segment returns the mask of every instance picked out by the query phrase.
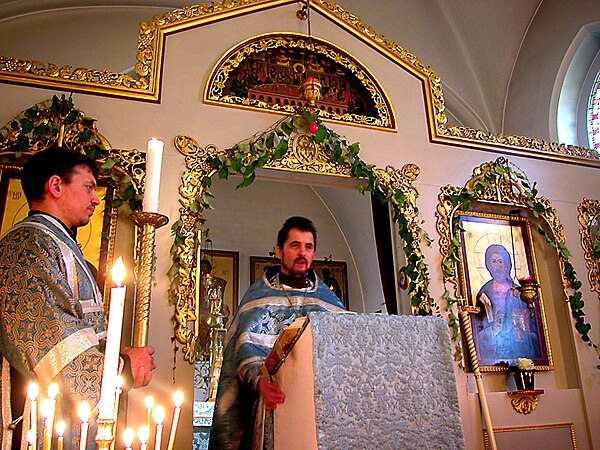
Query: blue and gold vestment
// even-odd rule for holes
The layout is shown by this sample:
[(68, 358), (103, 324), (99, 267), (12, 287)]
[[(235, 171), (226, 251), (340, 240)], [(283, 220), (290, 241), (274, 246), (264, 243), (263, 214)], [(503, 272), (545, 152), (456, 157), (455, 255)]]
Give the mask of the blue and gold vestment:
[(217, 395), (209, 448), (214, 449), (226, 449), (251, 448), (253, 436), (255, 407), (259, 372), (263, 362), (271, 350), (278, 335), (282, 329), (291, 325), (296, 318), (305, 316), (314, 311), (327, 311), (334, 312), (345, 311), (342, 303), (321, 279), (311, 270), (308, 277), (309, 285), (306, 289), (293, 289), (279, 283), (278, 268), (272, 268), (248, 289), (237, 310), (224, 342), (223, 362)]
[[(26, 378), (38, 382), (43, 393), (50, 382), (58, 382), (60, 391), (58, 417), (68, 423), (70, 417), (76, 418), (77, 407), (85, 399), (93, 408), (99, 399), (104, 355), (99, 347), (99, 341), (106, 336), (104, 315), (100, 292), (91, 272), (76, 242), (59, 221), (47, 214), (33, 214), (14, 226), (0, 240), (0, 351), (4, 359)], [(10, 437), (6, 427), (10, 417), (10, 410), (6, 409), (8, 385), (2, 384), (2, 440), (4, 446)], [(2, 374), (5, 382), (6, 373)], [(6, 372), (6, 362), (3, 366)]]

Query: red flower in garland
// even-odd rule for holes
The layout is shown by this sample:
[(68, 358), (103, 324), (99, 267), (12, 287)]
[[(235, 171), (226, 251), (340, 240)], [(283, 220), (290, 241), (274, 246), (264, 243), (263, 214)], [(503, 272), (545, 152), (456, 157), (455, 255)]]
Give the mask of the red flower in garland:
[(313, 122), (314, 123), (310, 123), (308, 128), (310, 133), (314, 134), (317, 133), (319, 127), (317, 123)]

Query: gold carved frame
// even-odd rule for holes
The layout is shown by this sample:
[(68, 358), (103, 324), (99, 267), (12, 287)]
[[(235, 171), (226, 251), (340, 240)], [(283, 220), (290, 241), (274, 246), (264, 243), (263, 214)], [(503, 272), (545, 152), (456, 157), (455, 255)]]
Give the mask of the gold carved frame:
[[(158, 102), (160, 94), (163, 54), (167, 35), (228, 19), (235, 16), (258, 12), (275, 7), (298, 4), (297, 0), (223, 0), (176, 9), (140, 24), (137, 47), (137, 56), (133, 76), (100, 69), (76, 68), (9, 57), (0, 56), (0, 81), (64, 90), (84, 92)], [(435, 76), (432, 68), (422, 63), (419, 58), (396, 43), (387, 39), (357, 17), (330, 0), (311, 0), (311, 10), (327, 18), (416, 77), (423, 83), (431, 141), (477, 148), (486, 148), (510, 154), (518, 154), (596, 167), (600, 167), (600, 154), (589, 149), (524, 137), (490, 133), (466, 127), (448, 126), (441, 80)]]
[[(484, 163), (474, 169), (471, 177), (463, 187), (448, 185), (442, 187), (438, 197), (439, 201), (436, 212), (436, 227), (440, 237), (439, 241), (443, 267), (444, 281), (453, 285), (455, 296), (461, 304), (465, 303), (466, 295), (461, 273), (458, 267), (462, 262), (457, 224), (458, 216), (468, 211), (477, 211), (481, 213), (500, 213), (507, 214), (516, 207), (531, 212), (528, 202), (532, 198), (527, 195), (523, 185), (525, 181), (510, 175), (512, 171), (504, 170), (510, 163), (501, 156), (496, 161)], [(544, 197), (536, 197), (537, 202), (544, 206), (544, 211), (539, 213), (540, 222), (544, 223), (552, 235), (555, 243), (566, 243), (566, 238), (563, 227), (550, 201)], [(544, 335), (548, 345), (547, 349), (549, 364), (541, 370), (553, 370), (554, 366), (553, 358), (549, 343), (548, 329), (544, 318)], [(570, 298), (566, 289), (571, 285), (565, 273), (564, 259), (558, 258), (561, 273), (563, 277), (563, 290), (566, 298)], [(475, 204), (455, 201), (465, 190), (475, 197)], [(507, 366), (482, 367), (483, 371), (505, 371)]]
[(343, 114), (321, 109), (319, 115), (321, 119), (353, 124), (357, 124), (390, 131), (396, 131), (396, 120), (391, 101), (378, 81), (363, 64), (347, 52), (331, 43), (319, 38), (296, 33), (272, 33), (251, 38), (237, 45), (226, 53), (216, 65), (212, 72), (204, 94), (204, 102), (229, 106), (235, 106), (250, 109), (266, 110), (287, 114), (298, 112), (303, 106), (279, 103), (272, 104), (256, 99), (244, 98), (233, 95), (224, 95), (224, 87), (232, 72), (245, 60), (251, 55), (255, 55), (277, 49), (299, 49), (310, 55), (318, 55), (331, 62), (334, 66), (348, 71), (354, 79), (369, 95), (374, 104), (377, 111), (377, 117), (373, 117), (362, 114), (347, 113)]
[[(181, 178), (180, 195), (180, 207), (181, 239), (176, 239), (176, 251), (180, 258), (178, 282), (173, 293), (175, 297), (175, 337), (184, 345), (183, 349), (184, 359), (192, 364), (196, 362), (196, 338), (194, 334), (197, 296), (196, 281), (198, 242), (198, 230), (202, 222), (202, 205), (200, 200), (206, 187), (202, 182), (203, 178), (213, 176), (216, 171), (208, 163), (209, 158), (227, 153), (213, 145), (202, 147), (191, 137), (180, 135), (175, 138), (175, 146), (185, 157), (186, 169)], [(346, 178), (353, 178), (349, 166), (331, 163), (329, 151), (322, 147), (313, 145), (310, 135), (300, 133), (291, 140), (289, 150), (279, 159), (270, 158), (262, 167), (263, 169), (280, 170), (303, 174), (336, 176)], [(423, 257), (420, 245), (421, 238), (416, 200), (419, 194), (413, 184), (420, 172), (418, 165), (406, 164), (400, 171), (390, 166), (383, 169), (376, 169), (377, 176), (383, 188), (401, 192), (407, 197), (402, 211), (409, 225), (409, 229), (413, 237), (412, 250), (422, 261)], [(424, 292), (428, 293), (427, 280), (413, 280)]]
[(588, 272), (588, 277), (592, 291), (596, 292), (600, 297), (600, 260), (598, 255), (600, 251), (600, 201), (584, 198), (582, 202), (578, 207), (578, 220), (582, 227), (580, 230), (581, 244), (583, 248), (586, 265)]

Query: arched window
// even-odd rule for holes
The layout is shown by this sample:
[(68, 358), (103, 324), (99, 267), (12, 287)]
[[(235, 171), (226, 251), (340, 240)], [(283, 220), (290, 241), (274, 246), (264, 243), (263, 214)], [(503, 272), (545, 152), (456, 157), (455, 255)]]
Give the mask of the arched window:
[(589, 147), (598, 151), (600, 151), (600, 70), (596, 75), (591, 91), (588, 104), (587, 123), (588, 137)]

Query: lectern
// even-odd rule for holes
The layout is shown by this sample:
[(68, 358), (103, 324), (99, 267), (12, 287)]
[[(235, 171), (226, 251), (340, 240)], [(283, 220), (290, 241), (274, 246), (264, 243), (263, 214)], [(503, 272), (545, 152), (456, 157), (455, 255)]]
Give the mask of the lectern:
[(320, 312), (310, 314), (308, 326), (301, 328), (301, 333), (273, 376), (286, 394), (286, 401), (275, 410), (273, 418), (273, 441), (275, 449), (355, 449), (360, 448), (395, 449), (421, 449), (428, 448), (465, 449), (448, 328), (444, 319), (433, 317), (394, 316), (370, 314), (337, 314)]

